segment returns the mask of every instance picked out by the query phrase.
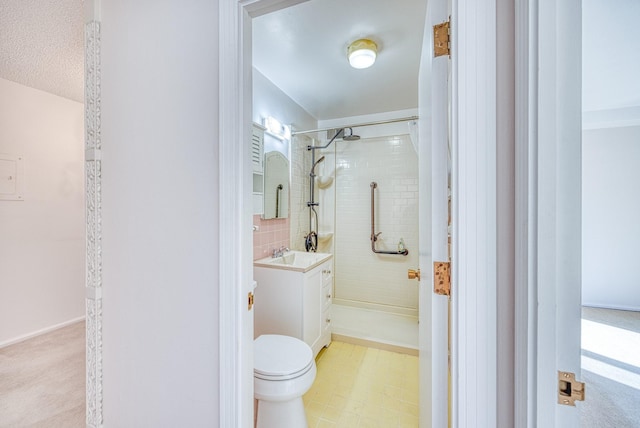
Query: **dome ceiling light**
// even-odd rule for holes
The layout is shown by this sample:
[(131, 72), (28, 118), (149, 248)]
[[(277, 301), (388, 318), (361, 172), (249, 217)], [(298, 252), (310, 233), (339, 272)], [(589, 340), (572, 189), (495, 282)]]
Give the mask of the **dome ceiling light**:
[(348, 48), (348, 59), (350, 64), (353, 68), (360, 69), (368, 68), (374, 64), (377, 54), (377, 44), (373, 41), (369, 39), (360, 39), (351, 43)]

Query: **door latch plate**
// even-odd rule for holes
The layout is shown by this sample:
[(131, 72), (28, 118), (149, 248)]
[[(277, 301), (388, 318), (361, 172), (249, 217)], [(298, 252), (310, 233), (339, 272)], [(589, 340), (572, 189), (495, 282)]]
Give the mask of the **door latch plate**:
[(574, 406), (576, 401), (584, 401), (585, 397), (585, 383), (577, 381), (574, 373), (558, 371), (558, 404)]
[(251, 310), (253, 306), (254, 302), (254, 294), (253, 292), (249, 292), (248, 295), (248, 310)]

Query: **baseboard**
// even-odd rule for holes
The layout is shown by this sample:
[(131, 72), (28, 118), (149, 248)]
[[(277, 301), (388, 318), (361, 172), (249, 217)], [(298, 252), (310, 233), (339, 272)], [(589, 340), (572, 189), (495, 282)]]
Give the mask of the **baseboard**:
[(0, 343), (0, 349), (35, 337), (45, 334), (50, 332), (67, 326), (85, 320), (85, 316), (81, 316), (67, 321), (32, 332)]
[(420, 355), (418, 349), (385, 343), (381, 341), (368, 340), (339, 334), (332, 333), (332, 340), (376, 349), (416, 356)]
[(615, 305), (605, 305), (601, 304), (583, 303), (582, 306), (584, 307), (588, 307), (604, 309), (627, 311), (640, 312), (640, 307), (627, 306)]
[(343, 299), (338, 298), (334, 298), (332, 303), (334, 304), (372, 310), (400, 315), (403, 315), (413, 317), (418, 317), (418, 311), (417, 309), (388, 305), (379, 304), (366, 302)]

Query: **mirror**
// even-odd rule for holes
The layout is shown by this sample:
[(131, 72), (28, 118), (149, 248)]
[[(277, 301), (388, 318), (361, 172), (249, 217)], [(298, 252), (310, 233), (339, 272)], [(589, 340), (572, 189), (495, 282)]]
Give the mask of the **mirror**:
[(263, 219), (287, 218), (289, 215), (289, 179), (290, 175), (289, 170), (289, 161), (287, 156), (289, 148), (288, 140), (282, 140), (265, 132), (264, 141), (264, 179), (263, 202)]

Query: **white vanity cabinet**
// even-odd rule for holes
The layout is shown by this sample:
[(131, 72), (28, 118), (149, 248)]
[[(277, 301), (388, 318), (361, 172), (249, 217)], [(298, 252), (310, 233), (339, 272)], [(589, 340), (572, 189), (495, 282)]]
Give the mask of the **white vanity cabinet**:
[(276, 265), (267, 267), (254, 264), (254, 278), (258, 284), (254, 293), (254, 337), (264, 334), (280, 334), (299, 338), (308, 344), (313, 350), (315, 357), (322, 348), (330, 343), (331, 337), (331, 305), (333, 289), (333, 262), (331, 254), (327, 254), (327, 258), (314, 266), (305, 271), (305, 268), (294, 269)]

